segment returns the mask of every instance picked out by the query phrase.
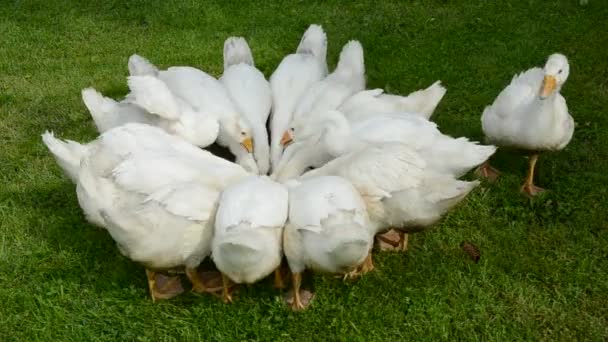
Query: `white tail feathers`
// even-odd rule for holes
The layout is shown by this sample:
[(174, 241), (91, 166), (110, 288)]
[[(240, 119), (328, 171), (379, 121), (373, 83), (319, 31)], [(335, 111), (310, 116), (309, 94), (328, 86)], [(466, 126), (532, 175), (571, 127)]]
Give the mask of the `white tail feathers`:
[(174, 95), (163, 81), (153, 76), (128, 76), (128, 85), (131, 91), (131, 98), (134, 103), (140, 106), (149, 112), (169, 120), (177, 120), (180, 116), (180, 107), (176, 97)]
[(444, 96), (447, 91), (447, 89), (441, 85), (441, 81), (437, 81), (425, 89), (420, 90), (413, 92), (406, 96), (404, 96), (385, 94), (381, 95), (381, 98), (394, 99), (399, 102), (399, 110), (407, 112), (422, 114), (425, 118), (429, 119)]
[(376, 218), (382, 222), (383, 228), (394, 227), (406, 232), (414, 232), (422, 230), (436, 222), (449, 210), (461, 202), (475, 187), (479, 185), (479, 181), (474, 181), (470, 182), (457, 180), (451, 175), (428, 174), (429, 177), (425, 179), (418, 189), (410, 189), (397, 192), (390, 197), (383, 199), (384, 209), (381, 213), (381, 217)]
[(470, 170), (486, 161), (489, 157), (495, 153), (496, 147), (492, 145), (481, 145), (476, 142), (471, 142), (466, 138), (462, 137), (454, 139), (448, 136), (444, 136), (437, 140), (433, 147), (425, 151), (429, 156), (429, 160), (438, 160), (440, 164), (438, 165), (439, 169), (443, 169), (443, 171), (458, 177), (462, 176)]
[(258, 228), (254, 229), (239, 229), (214, 238), (212, 246), (212, 257), (219, 270), (237, 283), (253, 283), (260, 279), (264, 278), (278, 267), (281, 259), (280, 246), (280, 241), (277, 235), (269, 228)]
[(86, 146), (80, 144), (76, 142), (68, 140), (65, 141), (55, 138), (53, 132), (46, 131), (42, 136), (42, 140), (54, 157), (67, 176), (75, 183), (77, 182), (80, 168), (80, 162), (82, 158), (87, 150)]
[(415, 96), (420, 92), (420, 96), (424, 98), (419, 109), (419, 113), (424, 114), (427, 119), (431, 117), (436, 108), (446, 93), (447, 89), (441, 85), (441, 81), (439, 80), (427, 88), (421, 91), (411, 94)]
[(326, 33), (320, 25), (312, 24), (305, 32), (296, 50), (296, 53), (305, 54), (311, 54), (325, 61), (326, 59), (327, 44), (327, 40)]
[(359, 74), (363, 74), (365, 70), (364, 63), (364, 55), (362, 46), (359, 41), (353, 40), (344, 45), (340, 55), (336, 71), (348, 71)]
[(305, 249), (313, 252), (308, 253), (317, 257), (316, 263), (323, 265), (326, 271), (343, 272), (348, 272), (361, 263), (368, 253), (371, 246), (372, 237), (367, 228), (355, 223), (347, 224), (331, 224), (324, 226), (325, 234), (321, 235), (316, 235), (304, 239)]
[(427, 188), (430, 192), (424, 198), (434, 204), (439, 217), (457, 205), (474, 189), (481, 183), (477, 180), (471, 181), (462, 181), (449, 177), (444, 177), (442, 178), (436, 178), (432, 180), (433, 184), (428, 183)]
[(81, 91), (83, 101), (90, 113), (99, 132), (103, 132), (114, 127), (115, 120), (111, 117), (115, 110), (117, 103), (115, 100), (105, 97), (93, 88), (86, 88)]
[(242, 63), (249, 64), (247, 65), (255, 66), (251, 50), (246, 41), (243, 37), (229, 37), (224, 44), (224, 71), (230, 66), (235, 65)]
[(143, 57), (136, 54), (134, 54), (129, 57), (128, 64), (129, 74), (132, 76), (142, 76), (147, 75), (152, 76), (156, 76), (159, 72), (158, 68), (151, 63)]

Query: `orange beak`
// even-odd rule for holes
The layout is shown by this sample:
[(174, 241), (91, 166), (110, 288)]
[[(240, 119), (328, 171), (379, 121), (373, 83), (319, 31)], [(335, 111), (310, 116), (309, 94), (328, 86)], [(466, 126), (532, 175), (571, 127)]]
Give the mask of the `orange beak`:
[(551, 95), (555, 90), (556, 88), (557, 82), (555, 77), (554, 76), (546, 75), (544, 78), (541, 92), (540, 97), (544, 99)]
[(280, 141), (281, 145), (286, 146), (292, 142), (293, 141), (291, 135), (290, 137), (289, 131), (285, 131)]
[(247, 137), (241, 142), (241, 146), (242, 146), (246, 149), (248, 153), (252, 153), (253, 151), (253, 142), (251, 137)]

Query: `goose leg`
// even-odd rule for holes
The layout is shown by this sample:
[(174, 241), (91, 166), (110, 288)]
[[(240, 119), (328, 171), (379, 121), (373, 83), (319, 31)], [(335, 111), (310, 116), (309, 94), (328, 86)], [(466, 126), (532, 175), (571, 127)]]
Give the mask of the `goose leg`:
[(177, 276), (173, 277), (169, 277), (151, 270), (146, 269), (146, 274), (151, 298), (154, 303), (157, 300), (163, 300), (172, 298), (184, 292), (180, 279)]
[(401, 239), (400, 241), (399, 250), (403, 252), (407, 251), (408, 246), (409, 236), (407, 233), (400, 232)]
[(495, 182), (498, 177), (500, 173), (499, 171), (491, 166), (488, 160), (478, 167), (475, 173), (478, 177), (487, 179), (490, 182)]
[(274, 287), (278, 289), (283, 289), (285, 288), (285, 284), (281, 270), (281, 269), (280, 265), (274, 272)]
[(300, 290), (302, 277), (302, 273), (292, 273), (293, 293), (293, 301), (291, 305), (291, 308), (296, 311), (305, 309), (305, 305), (302, 303), (300, 294)]
[(377, 243), (379, 246), (380, 250), (387, 251), (405, 251), (407, 248), (407, 234), (394, 229), (391, 229), (385, 233), (376, 235)]
[(368, 254), (368, 255), (361, 266), (360, 267), (360, 272), (361, 274), (365, 274), (374, 270), (375, 268), (372, 257), (372, 252), (371, 248)]
[(292, 278), (293, 290), (288, 292), (284, 298), (287, 304), (295, 311), (303, 310), (309, 306), (314, 297), (314, 293), (310, 291), (305, 289), (301, 289), (302, 276), (302, 272), (292, 272)]
[(534, 177), (535, 169), (539, 154), (535, 153), (530, 157), (528, 173), (527, 177), (524, 183), (521, 188), (521, 191), (524, 192), (530, 196), (535, 196), (545, 191), (546, 190), (542, 188), (534, 185)]
[(371, 248), (367, 256), (361, 264), (354, 270), (344, 275), (343, 280), (358, 278), (358, 277), (362, 276), (367, 273), (373, 271), (375, 267), (374, 268), (372, 257), (372, 251)]
[(223, 285), (218, 284), (221, 280), (219, 273), (215, 272), (200, 273), (194, 268), (186, 267), (186, 274), (188, 278), (192, 284), (192, 291), (199, 293), (205, 293), (203, 292), (214, 293), (223, 289)]
[(224, 303), (228, 304), (233, 302), (232, 297), (230, 291), (230, 286), (231, 282), (229, 278), (225, 275), (222, 272), (221, 278), (222, 276), (222, 298), (224, 302)]

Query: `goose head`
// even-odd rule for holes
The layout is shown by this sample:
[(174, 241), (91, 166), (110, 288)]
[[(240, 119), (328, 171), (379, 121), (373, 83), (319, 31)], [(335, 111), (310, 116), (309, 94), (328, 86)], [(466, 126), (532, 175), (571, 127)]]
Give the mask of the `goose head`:
[(545, 99), (552, 95), (555, 92), (560, 90), (562, 86), (566, 81), (569, 75), (569, 64), (566, 56), (558, 53), (550, 55), (543, 69), (544, 73), (544, 77), (540, 93), (540, 98)]
[(231, 137), (235, 141), (239, 143), (248, 153), (253, 153), (253, 146), (254, 142), (252, 136), (252, 131), (251, 127), (248, 122), (241, 118), (237, 118), (228, 124), (223, 126), (227, 135)]
[(320, 115), (317, 113), (309, 113), (311, 114), (299, 117), (292, 120), (287, 130), (283, 134), (281, 140), (281, 145), (285, 147), (294, 142), (308, 140), (316, 135), (320, 134), (321, 129), (320, 125), (322, 120)]
[(329, 111), (313, 113), (301, 120), (294, 120), (288, 129), (284, 133), (280, 143), (286, 146), (293, 142), (298, 142), (309, 141), (309, 142), (321, 140), (332, 154), (343, 149), (347, 137), (350, 133), (350, 125), (344, 114), (336, 110), (327, 110)]

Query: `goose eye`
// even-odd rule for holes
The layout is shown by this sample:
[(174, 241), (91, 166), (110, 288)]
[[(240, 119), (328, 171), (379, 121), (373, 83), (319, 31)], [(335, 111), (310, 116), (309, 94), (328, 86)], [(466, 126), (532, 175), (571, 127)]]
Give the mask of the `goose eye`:
[(563, 71), (561, 68), (558, 72), (558, 74), (562, 74), (562, 70)]
[(245, 136), (246, 134), (246, 132), (242, 131), (240, 132), (241, 136)]
[(295, 128), (294, 127), (290, 127), (290, 131), (293, 132), (295, 132)]

